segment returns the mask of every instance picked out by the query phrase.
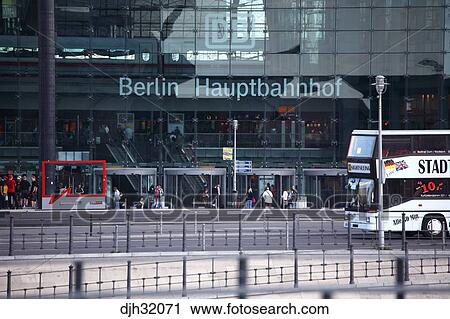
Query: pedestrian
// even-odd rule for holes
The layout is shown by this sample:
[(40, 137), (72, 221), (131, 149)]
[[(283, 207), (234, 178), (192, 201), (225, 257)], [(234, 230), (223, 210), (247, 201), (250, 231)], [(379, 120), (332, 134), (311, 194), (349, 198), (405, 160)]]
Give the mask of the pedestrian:
[(266, 208), (270, 208), (272, 206), (273, 202), (273, 194), (268, 186), (265, 190), (262, 195), (262, 196), (264, 203), (264, 204)]
[(82, 184), (78, 184), (76, 188), (75, 189), (75, 193), (78, 194), (84, 194), (84, 186), (83, 188)]
[(253, 205), (254, 196), (252, 188), (250, 187), (247, 192), (246, 197), (245, 204), (244, 208), (246, 209), (250, 209), (254, 206)]
[(295, 187), (291, 187), (289, 194), (289, 198), (288, 200), (289, 204), (289, 208), (297, 208), (298, 193)]
[(120, 200), (122, 196), (121, 192), (119, 191), (117, 187), (114, 187), (113, 189), (113, 193), (114, 205), (115, 209), (120, 209)]
[(6, 199), (5, 199), (7, 195), (7, 187), (5, 183), (6, 180), (7, 179), (1, 176), (0, 177), (0, 209), (5, 209), (6, 207)]
[(155, 188), (153, 184), (149, 187), (148, 194), (148, 208), (152, 208), (154, 204), (154, 200)]
[(21, 194), (21, 177), (19, 174), (16, 179), (15, 192), (15, 202), (14, 204), (16, 209), (22, 208), (21, 207), (21, 199), (22, 201)]
[(27, 179), (27, 175), (25, 174), (23, 174), (21, 179), (20, 186), (21, 200), (20, 204), (22, 208), (24, 208), (28, 207), (28, 204), (31, 184), (30, 183)]
[(283, 209), (287, 209), (288, 207), (289, 193), (287, 188), (283, 191), (282, 196), (282, 207)]
[(165, 206), (165, 194), (163, 189), (161, 185), (159, 187), (159, 208), (164, 208)]
[(38, 191), (38, 184), (37, 180), (36, 175), (33, 174), (31, 178), (32, 182), (31, 183), (31, 189), (30, 194), (31, 206), (32, 208), (36, 208), (37, 197)]
[(220, 204), (221, 188), (220, 184), (217, 184), (213, 189), (213, 204), (216, 209), (218, 209), (220, 208)]
[(15, 208), (16, 196), (15, 194), (16, 182), (14, 179), (12, 174), (11, 173), (8, 177), (7, 181), (6, 179), (7, 193), (7, 205), (9, 209), (13, 209)]

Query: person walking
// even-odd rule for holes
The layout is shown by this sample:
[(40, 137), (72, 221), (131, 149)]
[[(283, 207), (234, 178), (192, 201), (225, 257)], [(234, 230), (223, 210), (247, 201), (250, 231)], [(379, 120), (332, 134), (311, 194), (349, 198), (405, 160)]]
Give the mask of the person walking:
[(8, 177), (7, 181), (5, 182), (7, 187), (7, 198), (8, 207), (9, 209), (13, 209), (15, 208), (16, 198), (16, 193), (15, 195), (16, 187), (16, 182), (14, 179), (12, 174), (11, 173)]
[(36, 207), (37, 198), (38, 190), (38, 184), (37, 180), (36, 175), (33, 174), (31, 178), (31, 188), (30, 195), (31, 207), (35, 209)]
[(288, 207), (289, 193), (287, 188), (283, 191), (282, 196), (282, 207), (283, 209), (287, 209)]
[(30, 189), (31, 185), (27, 178), (26, 174), (23, 174), (21, 180), (20, 185), (21, 199), (20, 203), (20, 207), (24, 208), (28, 207), (29, 201)]
[(120, 200), (122, 196), (121, 192), (119, 191), (117, 187), (114, 187), (113, 190), (114, 191), (113, 193), (114, 205), (115, 209), (120, 209)]
[(4, 209), (7, 208), (7, 187), (5, 181), (6, 183), (6, 177), (4, 177), (0, 176), (0, 209)]
[(253, 205), (254, 196), (252, 188), (250, 187), (248, 190), (246, 195), (245, 206), (244, 208), (246, 209), (250, 209), (254, 206)]
[(265, 208), (269, 208), (272, 207), (273, 201), (273, 194), (270, 189), (269, 187), (266, 187), (265, 191), (263, 192), (262, 197), (264, 202)]

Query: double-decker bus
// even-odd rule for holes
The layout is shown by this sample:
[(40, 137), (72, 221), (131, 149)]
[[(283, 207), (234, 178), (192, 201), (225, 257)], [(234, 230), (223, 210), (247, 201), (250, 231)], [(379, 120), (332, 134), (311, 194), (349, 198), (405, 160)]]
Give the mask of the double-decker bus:
[[(402, 214), (405, 213), (405, 231), (421, 231), (428, 236), (438, 236), (449, 229), (450, 213), (450, 130), (387, 130), (382, 132), (383, 136), (383, 145), (382, 149), (383, 159), (383, 211), (381, 215), (384, 231), (402, 231)], [(378, 130), (354, 130), (352, 135), (347, 156), (347, 168), (348, 174), (346, 214), (350, 217), (350, 227), (371, 231), (378, 231), (378, 152), (377, 148)], [(344, 224), (348, 228), (348, 221)]]

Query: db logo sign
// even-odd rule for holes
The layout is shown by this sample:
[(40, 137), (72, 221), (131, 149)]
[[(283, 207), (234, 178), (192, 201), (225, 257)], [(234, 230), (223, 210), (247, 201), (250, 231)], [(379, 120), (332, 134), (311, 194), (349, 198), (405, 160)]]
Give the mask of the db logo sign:
[(252, 33), (254, 22), (254, 17), (252, 13), (248, 12), (239, 12), (235, 13), (223, 12), (218, 12), (216, 13), (212, 13), (205, 15), (205, 45), (208, 49), (219, 50), (229, 50), (230, 48), (234, 50), (239, 49), (251, 49), (255, 47), (255, 39)]

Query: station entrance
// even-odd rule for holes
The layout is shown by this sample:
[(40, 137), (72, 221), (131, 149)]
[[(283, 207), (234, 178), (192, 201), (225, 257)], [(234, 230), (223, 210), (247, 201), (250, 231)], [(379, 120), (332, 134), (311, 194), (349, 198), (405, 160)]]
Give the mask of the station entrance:
[[(123, 195), (121, 199), (121, 207), (131, 207), (136, 206), (143, 197), (144, 203), (143, 208), (151, 208), (153, 199), (152, 200), (151, 189), (156, 186), (157, 168), (143, 168), (121, 167), (107, 167), (106, 172), (106, 186), (107, 204), (108, 208), (114, 208), (113, 197), (113, 188), (116, 187)], [(100, 176), (100, 171), (96, 169), (96, 179)]]
[(164, 185), (166, 197), (164, 202), (171, 208), (181, 208), (185, 207), (202, 208), (221, 208), (225, 207), (225, 194), (227, 193), (226, 182), (226, 168), (164, 168)]
[(315, 208), (320, 208), (324, 207), (329, 208), (342, 208), (345, 203), (345, 190), (347, 170), (336, 168), (331, 169), (321, 168), (313, 168), (309, 169), (304, 169), (305, 193), (307, 197), (308, 207)]
[(253, 168), (251, 173), (237, 173), (237, 185), (239, 197), (238, 200), (242, 203), (244, 202), (247, 191), (251, 187), (254, 195), (258, 200), (262, 195), (265, 188), (269, 186), (274, 196), (275, 206), (280, 206), (281, 202), (281, 197), (284, 190), (289, 190), (295, 186), (295, 169), (283, 168)]

